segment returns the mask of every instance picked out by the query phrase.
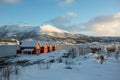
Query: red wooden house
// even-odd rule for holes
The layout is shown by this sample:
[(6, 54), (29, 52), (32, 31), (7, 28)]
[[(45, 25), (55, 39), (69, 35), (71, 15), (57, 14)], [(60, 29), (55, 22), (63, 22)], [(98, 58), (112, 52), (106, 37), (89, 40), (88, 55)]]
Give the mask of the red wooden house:
[(53, 46), (52, 42), (48, 42), (48, 52), (54, 51), (53, 50)]
[(40, 54), (41, 52), (41, 46), (39, 42), (38, 41), (34, 49), (33, 53), (36, 54)]
[(40, 42), (41, 48), (41, 53), (48, 53), (48, 43), (43, 41)]
[(55, 42), (53, 45), (53, 51), (58, 50), (58, 46)]

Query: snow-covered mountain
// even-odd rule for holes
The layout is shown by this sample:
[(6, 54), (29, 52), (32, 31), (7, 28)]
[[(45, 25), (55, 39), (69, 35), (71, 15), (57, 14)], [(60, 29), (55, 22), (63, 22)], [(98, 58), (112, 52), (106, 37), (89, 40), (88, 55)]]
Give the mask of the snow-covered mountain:
[(67, 37), (74, 38), (75, 36), (75, 34), (61, 29), (55, 27), (51, 25), (44, 25), (38, 26), (24, 25), (4, 25), (6, 26), (2, 26), (4, 27), (3, 31), (6, 30), (8, 30), (9, 33), (6, 35), (11, 36), (15, 35), (18, 36), (16, 34), (20, 33), (24, 33), (31, 32), (32, 34), (37, 33), (37, 35), (46, 35), (54, 37), (67, 38)]
[(39, 26), (39, 32), (42, 34), (46, 34), (51, 36), (64, 38), (69, 37), (74, 37), (74, 34), (70, 32), (57, 28), (51, 25), (41, 25), (43, 26)]

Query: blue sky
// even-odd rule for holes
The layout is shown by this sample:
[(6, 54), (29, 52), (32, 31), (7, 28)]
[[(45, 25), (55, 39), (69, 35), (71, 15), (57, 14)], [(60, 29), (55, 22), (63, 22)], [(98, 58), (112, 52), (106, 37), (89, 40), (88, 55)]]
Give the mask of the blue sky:
[[(23, 24), (34, 25), (51, 24), (59, 28), (63, 29), (76, 33), (81, 33), (89, 35), (108, 36), (120, 36), (120, 31), (119, 33), (120, 27), (119, 29), (120, 25), (120, 0), (0, 0), (0, 26), (5, 25), (10, 25)], [(105, 27), (103, 26), (108, 26), (104, 28), (108, 30), (108, 33), (103, 29), (104, 30), (100, 29)], [(115, 17), (116, 15), (117, 17), (117, 18)]]

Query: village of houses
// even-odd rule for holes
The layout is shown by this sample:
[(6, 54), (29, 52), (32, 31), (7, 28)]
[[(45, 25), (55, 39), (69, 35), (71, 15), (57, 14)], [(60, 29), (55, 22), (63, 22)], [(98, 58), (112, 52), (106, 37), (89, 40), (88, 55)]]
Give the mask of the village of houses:
[[(84, 76), (85, 75), (89, 77), (87, 78), (84, 77), (83, 80), (88, 80), (90, 76), (89, 75), (93, 76), (91, 77), (93, 78), (89, 80), (94, 80), (97, 78), (96, 77), (100, 78), (98, 80), (104, 79), (102, 78), (106, 78), (106, 80), (113, 80), (114, 78), (109, 79), (109, 73), (112, 71), (106, 71), (106, 70), (108, 66), (110, 70), (113, 70), (111, 74), (116, 76), (116, 79), (114, 80), (119, 80), (120, 78), (120, 77), (117, 76), (117, 74), (120, 74), (120, 71), (118, 72), (120, 64), (120, 44), (110, 43), (112, 44), (93, 42), (94, 43), (68, 44), (61, 44), (57, 42), (53, 41), (44, 41), (28, 39), (20, 41), (19, 41), (15, 39), (10, 40), (12, 41), (8, 41), (0, 42), (0, 80), (33, 80), (26, 76), (24, 75), (36, 76), (35, 79), (35, 80), (39, 80), (40, 77), (43, 77), (42, 79), (44, 80), (48, 80), (49, 77), (50, 79), (51, 80), (55, 80), (58, 78), (54, 76), (57, 70), (57, 75), (60, 75), (59, 78), (62, 80), (64, 80), (64, 77), (68, 77), (68, 74), (69, 73), (71, 75), (70, 78), (77, 80), (79, 80), (79, 78)], [(93, 71), (91, 70), (96, 70), (94, 74), (85, 74), (87, 73)], [(76, 72), (76, 70), (78, 71), (79, 75), (75, 73), (74, 74), (74, 70)], [(63, 69), (73, 70), (68, 72)], [(42, 72), (37, 70), (44, 70), (45, 72), (41, 73)], [(61, 76), (62, 72), (67, 73), (67, 74), (63, 75), (62, 74)], [(45, 74), (48, 74), (48, 76), (44, 77), (42, 76), (45, 76)], [(81, 67), (81, 66), (86, 68), (85, 70), (82, 68)], [(101, 76), (95, 76), (98, 74), (102, 75)], [(105, 76), (101, 73), (103, 73), (102, 70), (106, 76)], [(83, 69), (82, 74), (80, 70)], [(76, 78), (72, 76), (73, 74), (74, 76), (75, 74)], [(48, 70), (51, 72), (46, 72)], [(99, 66), (99, 70), (98, 67), (98, 65)], [(28, 69), (32, 68), (31, 69), (31, 70)], [(22, 70), (25, 69), (25, 71)], [(39, 77), (39, 78), (36, 77), (40, 76)], [(11, 57), (14, 56), (16, 57)], [(102, 66), (99, 65), (104, 65)], [(115, 70), (113, 69), (116, 68)], [(92, 68), (91, 66), (92, 64)], [(14, 73), (15, 71), (15, 75)], [(19, 78), (18, 76), (19, 74)], [(17, 75), (17, 79), (16, 77)]]
[(113, 44), (101, 43), (94, 42), (92, 43), (88, 43), (82, 44), (84, 43), (78, 44), (61, 44), (56, 41), (44, 41), (36, 40), (28, 39), (20, 41), (19, 41), (15, 39), (10, 39), (12, 40), (5, 41), (1, 41), (0, 44), (0, 53), (4, 53), (5, 54), (0, 54), (0, 57), (10, 56), (20, 54), (26, 54), (37, 55), (47, 53), (61, 49), (70, 50), (75, 48), (77, 49), (78, 47), (79, 51), (79, 54), (83, 54), (92, 52), (99, 51), (99, 52), (104, 50), (105, 51), (107, 52), (105, 53), (109, 53), (119, 51), (120, 47), (120, 44), (115, 44), (111, 43)]

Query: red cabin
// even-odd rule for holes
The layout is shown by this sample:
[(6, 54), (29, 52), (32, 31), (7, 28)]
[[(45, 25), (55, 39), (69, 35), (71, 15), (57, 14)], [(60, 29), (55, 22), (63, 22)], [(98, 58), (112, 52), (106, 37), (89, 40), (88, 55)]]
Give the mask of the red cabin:
[(48, 43), (46, 42), (41, 41), (40, 43), (42, 47), (41, 48), (41, 53), (48, 53)]
[(54, 51), (53, 50), (53, 46), (52, 42), (48, 42), (48, 52)]
[(58, 50), (58, 46), (59, 45), (55, 44), (53, 46), (53, 51)]
[(38, 41), (34, 50), (35, 54), (40, 54), (41, 52), (40, 53), (41, 49), (41, 46), (39, 42)]

